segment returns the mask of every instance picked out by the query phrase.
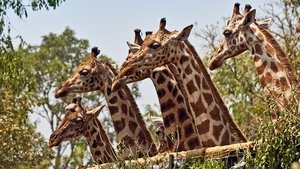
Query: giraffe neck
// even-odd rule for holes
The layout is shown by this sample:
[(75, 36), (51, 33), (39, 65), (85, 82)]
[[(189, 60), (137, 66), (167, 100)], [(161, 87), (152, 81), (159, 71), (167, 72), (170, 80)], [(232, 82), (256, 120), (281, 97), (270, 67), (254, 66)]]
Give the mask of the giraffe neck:
[(128, 157), (130, 151), (137, 157), (143, 157), (146, 153), (149, 157), (157, 154), (157, 150), (149, 130), (148, 129), (139, 110), (132, 94), (128, 87), (126, 86), (114, 92), (111, 91), (112, 81), (115, 75), (115, 73), (110, 66), (108, 67), (106, 80), (104, 83), (104, 87), (102, 87), (103, 93), (109, 109), (111, 116), (116, 135), (118, 141), (125, 146), (123, 157)]
[(257, 25), (253, 25), (250, 32), (246, 36), (248, 47), (252, 53), (253, 58), (258, 76), (263, 87), (267, 92), (276, 97), (274, 97), (279, 103), (284, 105), (288, 103), (292, 95), (292, 86), (298, 86), (299, 84), (296, 74), (289, 62), (288, 58), (283, 51), (278, 43), (268, 30), (261, 28)]
[(105, 163), (111, 162), (115, 161), (117, 157), (115, 152), (109, 139), (99, 120), (96, 118), (94, 118), (89, 121), (87, 128), (87, 130), (84, 134), (85, 137), (87, 141), (94, 160), (95, 161), (100, 164)]
[(183, 81), (183, 86), (186, 92), (189, 104), (192, 112), (195, 119), (195, 123), (203, 146), (207, 147), (230, 144), (247, 141), (241, 132), (233, 121), (226, 106), (225, 105), (216, 88), (211, 80), (207, 70), (201, 60), (196, 53), (192, 45), (188, 41), (184, 43), (181, 43), (179, 48), (183, 49), (183, 51), (179, 51), (180, 53), (179, 57), (175, 60), (175, 64), (181, 77)]
[[(172, 137), (172, 133), (175, 136), (174, 143), (168, 147), (172, 151), (182, 151), (194, 149), (200, 147), (200, 141), (195, 126), (192, 114), (187, 107), (185, 98), (180, 89), (176, 80), (174, 76), (167, 66), (162, 66), (150, 71), (149, 77), (152, 81), (155, 87), (158, 97), (165, 127), (166, 138)], [(168, 66), (172, 66), (171, 64)]]

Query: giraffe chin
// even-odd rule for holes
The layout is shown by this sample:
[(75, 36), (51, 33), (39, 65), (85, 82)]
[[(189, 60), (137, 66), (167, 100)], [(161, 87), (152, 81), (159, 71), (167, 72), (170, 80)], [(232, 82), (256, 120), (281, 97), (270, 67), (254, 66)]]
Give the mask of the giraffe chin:
[(217, 60), (214, 60), (209, 63), (209, 68), (210, 70), (214, 70), (222, 66), (222, 62)]
[(61, 142), (60, 139), (55, 139), (57, 140), (50, 140), (48, 144), (48, 145), (50, 148), (58, 146), (60, 143)]
[(69, 94), (68, 91), (64, 90), (63, 91), (59, 90), (55, 92), (55, 98), (65, 97)]

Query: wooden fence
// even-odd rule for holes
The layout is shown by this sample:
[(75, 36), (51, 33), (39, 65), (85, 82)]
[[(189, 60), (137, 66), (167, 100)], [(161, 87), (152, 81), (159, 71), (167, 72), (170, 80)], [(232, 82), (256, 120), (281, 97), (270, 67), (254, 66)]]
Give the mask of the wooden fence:
[(206, 148), (201, 148), (187, 151), (177, 152), (169, 152), (161, 153), (155, 156), (151, 157), (143, 158), (139, 158), (135, 160), (127, 160), (123, 161), (118, 164), (118, 162), (114, 163), (109, 163), (98, 165), (88, 168), (86, 169), (96, 169), (119, 168), (121, 164), (122, 165), (159, 165), (162, 163), (167, 163), (168, 168), (173, 168), (174, 164), (174, 160), (182, 159), (182, 160), (194, 157), (215, 158), (220, 158), (227, 159), (227, 166), (232, 166), (235, 162), (236, 164), (238, 158), (243, 157), (244, 157), (244, 150), (250, 150), (251, 153), (254, 146), (254, 142), (247, 142), (245, 143), (240, 143), (223, 146), (210, 147)]

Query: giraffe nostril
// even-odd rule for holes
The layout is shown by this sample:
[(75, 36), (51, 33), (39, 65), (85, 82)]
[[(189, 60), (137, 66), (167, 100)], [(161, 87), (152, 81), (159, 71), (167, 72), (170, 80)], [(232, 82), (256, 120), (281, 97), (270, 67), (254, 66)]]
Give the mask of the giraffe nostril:
[(51, 134), (50, 136), (50, 140), (57, 138), (57, 135), (55, 134)]

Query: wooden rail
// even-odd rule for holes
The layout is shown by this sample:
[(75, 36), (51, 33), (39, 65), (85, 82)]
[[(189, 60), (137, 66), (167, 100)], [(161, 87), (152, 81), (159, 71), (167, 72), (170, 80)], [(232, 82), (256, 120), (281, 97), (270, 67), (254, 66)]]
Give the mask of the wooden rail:
[[(206, 148), (201, 148), (187, 151), (177, 152), (164, 152), (152, 157), (139, 158), (135, 160), (126, 160), (122, 162), (119, 163), (121, 164), (128, 165), (132, 165), (136, 164), (143, 165), (157, 164), (168, 161), (168, 158), (173, 156), (177, 159), (186, 159), (194, 157), (216, 158), (223, 158), (233, 156), (233, 155), (241, 150), (249, 149), (254, 147), (254, 142), (247, 142), (245, 143), (240, 143), (223, 146), (210, 147)], [(109, 163), (98, 165), (88, 168), (86, 169), (113, 168), (118, 168), (118, 166), (117, 162), (115, 163)]]

